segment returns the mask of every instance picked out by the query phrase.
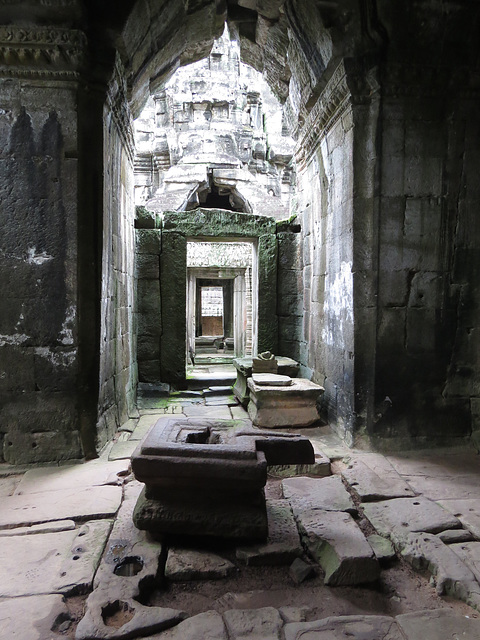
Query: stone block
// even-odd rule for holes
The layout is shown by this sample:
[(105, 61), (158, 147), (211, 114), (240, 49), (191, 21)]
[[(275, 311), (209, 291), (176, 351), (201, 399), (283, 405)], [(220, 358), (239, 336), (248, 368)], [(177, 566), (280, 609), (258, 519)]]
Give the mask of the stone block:
[(286, 479), (282, 481), (282, 488), (284, 497), (290, 501), (295, 517), (298, 517), (302, 510), (307, 509), (356, 512), (355, 506), (351, 497), (346, 490), (339, 476), (332, 476), (319, 479), (302, 477)]
[(150, 280), (156, 280), (158, 281), (160, 273), (159, 266), (160, 261), (159, 254), (142, 253), (138, 253), (136, 262), (137, 272), (137, 276), (139, 280), (143, 279)]
[(316, 405), (318, 398), (323, 394), (324, 388), (306, 379), (295, 378), (289, 387), (262, 387), (256, 384), (252, 379), (247, 380), (250, 391), (250, 401), (248, 407), (248, 413), (254, 425), (268, 428), (308, 426), (315, 423), (319, 418)]
[(64, 432), (50, 430), (38, 432), (24, 433), (18, 431), (10, 431), (6, 433), (4, 441), (4, 457), (5, 461), (11, 464), (23, 464), (41, 462), (48, 462), (54, 460), (67, 460), (71, 458), (82, 458), (82, 452), (79, 433), (75, 430)]
[(169, 547), (165, 568), (165, 577), (172, 582), (186, 582), (194, 580), (215, 580), (227, 577), (236, 571), (235, 565), (229, 561), (213, 553), (204, 551), (173, 547)]
[(396, 558), (395, 549), (389, 539), (383, 537), (376, 534), (373, 534), (369, 536), (368, 535), (367, 540), (374, 552), (375, 556), (380, 563), (380, 564), (384, 564)]
[(320, 565), (325, 572), (324, 584), (335, 586), (350, 585), (371, 582), (378, 579), (380, 572), (380, 567), (369, 544), (351, 516), (347, 513), (336, 511), (325, 511), (306, 509), (296, 515), (302, 541), (312, 556)]
[(299, 558), (296, 558), (293, 562), (289, 569), (289, 574), (293, 581), (296, 585), (300, 584), (309, 578), (315, 575), (315, 570), (313, 566), (305, 562)]
[(191, 617), (181, 622), (173, 628), (163, 632), (161, 636), (161, 640), (208, 640), (228, 640), (228, 638), (222, 616), (214, 610), (201, 613)]
[(403, 614), (396, 616), (395, 620), (405, 636), (409, 640), (438, 640), (441, 638), (457, 637), (472, 640), (480, 640), (480, 622), (478, 619), (464, 615), (458, 615), (451, 609), (436, 609), (434, 610), (413, 612)]
[(347, 468), (342, 471), (342, 477), (360, 499), (366, 502), (392, 498), (409, 497), (415, 496), (415, 493), (398, 474), (392, 473), (387, 477), (383, 475), (377, 475), (373, 470), (360, 460), (353, 460)]
[(292, 560), (302, 555), (302, 549), (296, 524), (289, 504), (284, 500), (267, 500), (268, 538), (265, 544), (237, 548), (236, 555), (238, 559), (248, 565), (257, 566), (290, 564)]
[(136, 229), (135, 233), (136, 239), (136, 251), (140, 254), (144, 254), (159, 255), (161, 250), (161, 230), (145, 229)]
[(224, 614), (224, 619), (230, 638), (237, 640), (280, 640), (283, 621), (277, 609), (269, 607), (259, 609), (243, 610), (239, 609), (226, 611)]

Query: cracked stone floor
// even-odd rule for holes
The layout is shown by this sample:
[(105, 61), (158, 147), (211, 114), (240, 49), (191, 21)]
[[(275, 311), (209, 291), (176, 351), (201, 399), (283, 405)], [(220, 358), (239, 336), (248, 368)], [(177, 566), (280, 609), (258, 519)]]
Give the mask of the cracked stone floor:
[(152, 638), (160, 640), (340, 640), (407, 640), (480, 639), (480, 536), (479, 457), (473, 448), (383, 454), (347, 449), (327, 427), (303, 429), (314, 445), (316, 460), (314, 465), (271, 468), (266, 489), (270, 537), (264, 545), (236, 546), (215, 542), (205, 546), (178, 539), (155, 542), (132, 525), (131, 514), (141, 486), (130, 473), (129, 459), (136, 446), (157, 419), (173, 415), (223, 419), (246, 418), (246, 414), (227, 390), (212, 384), (213, 389), (174, 395), (169, 398), (144, 398), (139, 405), (139, 416), (125, 423), (99, 458), (88, 462), (20, 468), (0, 464), (0, 638), (20, 640)]

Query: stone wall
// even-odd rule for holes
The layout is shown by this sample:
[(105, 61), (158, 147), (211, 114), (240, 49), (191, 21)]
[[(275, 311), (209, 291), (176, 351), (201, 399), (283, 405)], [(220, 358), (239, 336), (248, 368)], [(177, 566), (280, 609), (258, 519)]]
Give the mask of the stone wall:
[(131, 118), (127, 103), (123, 68), (118, 58), (111, 81), (104, 110), (104, 185), (102, 273), (101, 284), (101, 323), (99, 377), (100, 381), (97, 432), (97, 449), (101, 448), (113, 435), (118, 428), (135, 411), (137, 376), (136, 353), (137, 354), (135, 312), (135, 259), (133, 162), (134, 150)]
[[(0, 458), (10, 463), (25, 463), (81, 456), (77, 394), (79, 359), (78, 341), (77, 216), (78, 150), (76, 69), (86, 43), (82, 33), (61, 28), (32, 28), (29, 32), (12, 26), (0, 28), (0, 43), (8, 42), (10, 55), (20, 50), (24, 53), (12, 65), (4, 46), (0, 47), (0, 129), (2, 142), (0, 153), (1, 224), (0, 229), (0, 279), (2, 291), (0, 310)], [(43, 53), (47, 49), (59, 52), (65, 62), (62, 74)], [(75, 49), (76, 57), (63, 57), (63, 49)]]

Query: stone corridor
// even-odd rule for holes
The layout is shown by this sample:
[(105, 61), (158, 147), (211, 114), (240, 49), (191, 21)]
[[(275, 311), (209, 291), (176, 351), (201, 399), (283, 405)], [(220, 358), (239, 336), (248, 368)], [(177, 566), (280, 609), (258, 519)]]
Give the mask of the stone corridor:
[(357, 640), (437, 640), (441, 638), (480, 639), (480, 514), (478, 454), (471, 448), (381, 454), (346, 448), (327, 426), (300, 430), (314, 445), (316, 461), (313, 465), (270, 467), (266, 491), (270, 539), (261, 545), (195, 544), (178, 538), (155, 542), (132, 525), (132, 511), (142, 485), (130, 473), (130, 455), (155, 421), (173, 416), (237, 420), (249, 418), (217, 375), (219, 367), (208, 374), (210, 387), (161, 398), (146, 393), (139, 403), (139, 417), (129, 419), (97, 460), (30, 468), (1, 465), (0, 470), (0, 631), (0, 637), (20, 640), (154, 638), (158, 640), (334, 640), (347, 637)]

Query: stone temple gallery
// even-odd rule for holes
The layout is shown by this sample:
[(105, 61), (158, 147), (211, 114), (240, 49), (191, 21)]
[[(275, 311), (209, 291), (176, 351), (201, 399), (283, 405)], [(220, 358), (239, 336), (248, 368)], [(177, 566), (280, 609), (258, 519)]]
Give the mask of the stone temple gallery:
[(0, 0), (0, 637), (25, 640), (150, 638), (161, 640), (334, 640), (431, 640), (458, 637), (480, 640), (480, 105), (480, 1), (469, 0)]

